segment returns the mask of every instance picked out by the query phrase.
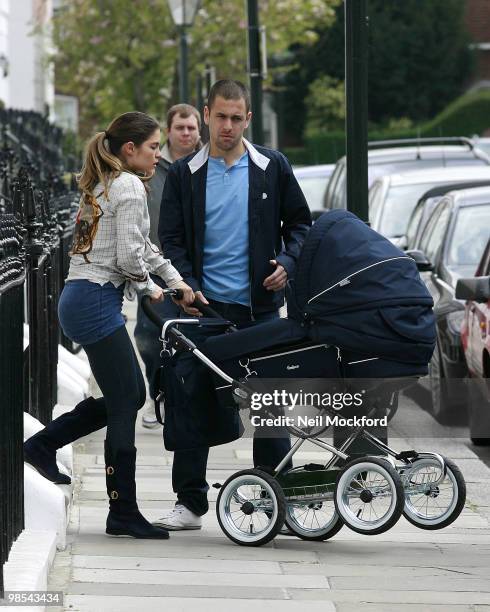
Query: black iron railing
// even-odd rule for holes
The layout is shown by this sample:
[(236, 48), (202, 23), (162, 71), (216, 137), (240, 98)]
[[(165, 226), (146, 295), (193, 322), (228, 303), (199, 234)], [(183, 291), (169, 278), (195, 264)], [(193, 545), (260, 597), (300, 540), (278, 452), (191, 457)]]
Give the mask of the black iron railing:
[(1, 567), (6, 560), (11, 544), (23, 530), (23, 452), (22, 448), (23, 434), (23, 341), (25, 265), (22, 254), (22, 238), (17, 221), (13, 215), (2, 214), (0, 218), (0, 388), (0, 589), (3, 593), (3, 578)]
[[(0, 110), (0, 597), (3, 593), (3, 564), (7, 559), (11, 546), (24, 527), (23, 472), (23, 412), (27, 411), (45, 425), (50, 422), (57, 395), (58, 346), (60, 342), (71, 351), (77, 349), (60, 332), (57, 316), (57, 304), (68, 269), (70, 248), (78, 197), (61, 152), (62, 132), (37, 113)], [(29, 326), (28, 345), (24, 351), (24, 323)]]

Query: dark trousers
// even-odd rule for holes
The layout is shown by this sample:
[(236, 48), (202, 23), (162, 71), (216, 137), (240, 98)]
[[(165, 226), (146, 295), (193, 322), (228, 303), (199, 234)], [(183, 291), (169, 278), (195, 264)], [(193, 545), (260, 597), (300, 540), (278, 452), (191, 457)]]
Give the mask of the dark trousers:
[[(135, 435), (135, 423), (138, 410), (144, 405), (146, 398), (146, 391), (143, 376), (133, 347), (125, 326), (122, 326), (110, 335), (95, 343), (84, 346), (95, 379), (103, 395), (103, 402), (106, 415), (107, 431), (107, 441), (114, 454), (121, 450), (126, 451), (134, 449)], [(99, 423), (97, 429), (103, 426)]]
[(61, 415), (50, 423), (37, 436), (43, 438), (46, 444), (52, 448), (56, 449), (107, 426), (106, 440), (113, 453), (134, 451), (135, 433), (135, 424), (137, 412), (145, 403), (146, 395), (144, 380), (130, 339), (125, 326), (121, 326), (115, 332), (96, 342), (84, 346), (94, 376), (104, 396), (97, 399), (89, 398), (82, 401), (71, 411)]
[[(178, 501), (194, 513), (200, 516), (206, 513), (209, 508), (207, 498), (208, 484), (206, 480), (206, 472), (209, 448), (174, 452), (172, 471), (172, 485)], [(289, 436), (284, 429), (284, 437), (265, 438), (259, 437), (254, 437), (253, 444), (253, 456), (254, 466), (264, 466), (275, 468), (291, 448)], [(256, 314), (253, 322), (250, 313), (250, 309), (239, 305), (221, 303), (210, 300), (210, 306), (225, 318), (234, 323), (239, 327), (246, 327), (279, 317), (277, 311)], [(185, 330), (186, 335), (192, 338), (192, 331)]]

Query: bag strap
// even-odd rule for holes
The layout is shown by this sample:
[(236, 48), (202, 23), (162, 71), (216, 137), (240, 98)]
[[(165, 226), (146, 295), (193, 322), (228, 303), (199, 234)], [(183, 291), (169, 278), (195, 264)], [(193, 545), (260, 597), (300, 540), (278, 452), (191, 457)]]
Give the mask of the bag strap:
[[(164, 421), (162, 418), (162, 413), (160, 407), (161, 402), (163, 399), (163, 404), (165, 404), (165, 390), (162, 384), (158, 384), (158, 394), (154, 400), (154, 404), (155, 414), (157, 420), (163, 427)], [(155, 373), (156, 382), (160, 382), (163, 378), (160, 374), (160, 372), (163, 368), (170, 367), (171, 360), (171, 356), (168, 352), (164, 350), (161, 354), (161, 366)]]

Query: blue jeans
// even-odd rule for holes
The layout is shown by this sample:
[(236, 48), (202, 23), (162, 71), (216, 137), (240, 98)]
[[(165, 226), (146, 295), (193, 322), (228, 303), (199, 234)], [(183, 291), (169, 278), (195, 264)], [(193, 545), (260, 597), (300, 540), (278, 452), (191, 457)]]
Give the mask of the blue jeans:
[(84, 346), (95, 343), (112, 334), (119, 328), (124, 326), (125, 322), (121, 312), (123, 300), (124, 283), (116, 288), (110, 281), (103, 285), (84, 279), (66, 281), (58, 303), (58, 314), (60, 323), (65, 335), (73, 341)]
[[(172, 471), (172, 485), (178, 501), (194, 513), (200, 516), (206, 513), (209, 509), (207, 495), (209, 488), (206, 478), (206, 472), (209, 449), (205, 448), (174, 452)], [(254, 437), (253, 444), (253, 458), (254, 466), (266, 466), (274, 469), (291, 448), (289, 436), (285, 430), (285, 438), (266, 438)], [(255, 314), (255, 320), (251, 321), (250, 309), (240, 305), (226, 304), (209, 300), (211, 307), (225, 318), (234, 323), (239, 327), (246, 327), (277, 318), (280, 314), (276, 311)], [(192, 338), (192, 332), (185, 331), (187, 337)], [(291, 462), (286, 468), (292, 467)]]

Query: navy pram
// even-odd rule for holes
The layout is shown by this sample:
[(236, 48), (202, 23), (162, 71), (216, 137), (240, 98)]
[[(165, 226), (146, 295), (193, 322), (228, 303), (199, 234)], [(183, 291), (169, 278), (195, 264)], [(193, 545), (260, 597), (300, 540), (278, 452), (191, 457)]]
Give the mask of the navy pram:
[[(308, 233), (297, 266), (295, 279), (289, 282), (287, 300), (288, 318), (263, 324), (255, 328), (209, 338), (203, 346), (204, 353), (219, 362), (240, 361), (240, 356), (292, 345), (327, 345), (338, 348), (344, 377), (365, 378), (381, 378), (425, 375), (435, 344), (435, 323), (432, 309), (433, 301), (419, 275), (415, 261), (348, 211), (337, 210), (323, 214)], [(280, 377), (272, 360), (268, 359), (272, 372), (262, 371), (261, 376)], [(317, 376), (335, 377), (337, 372), (320, 369)], [(304, 352), (305, 358), (312, 356)]]
[[(203, 439), (203, 446), (235, 440), (240, 434), (230, 397), (239, 405), (250, 405), (252, 379), (332, 379), (348, 385), (359, 379), (380, 379), (388, 394), (375, 387), (371, 416), (379, 407), (379, 398), (390, 396), (405, 383), (426, 374), (435, 343), (435, 328), (431, 297), (421, 281), (414, 261), (352, 214), (341, 210), (325, 213), (309, 231), (298, 261), (295, 280), (289, 282), (287, 303), (288, 318), (269, 321), (247, 329), (235, 330), (225, 321), (221, 327), (196, 347), (182, 332), (187, 324), (182, 320), (166, 321), (161, 332), (170, 367), (161, 391), (165, 399), (165, 423), (175, 428), (179, 418), (200, 421), (199, 380), (193, 367), (187, 380), (178, 372), (179, 356), (169, 357), (169, 347), (194, 355), (200, 367), (214, 374), (214, 418), (222, 419), (218, 441)], [(333, 536), (344, 524), (361, 534), (380, 534), (394, 525), (403, 512), (408, 521), (424, 529), (438, 529), (455, 521), (465, 502), (465, 485), (457, 466), (435, 453), (421, 453), (411, 450), (398, 453), (361, 426), (356, 426), (339, 449), (320, 437), (326, 428), (303, 429), (294, 424), (286, 428), (298, 438), (285, 458), (272, 470), (250, 469), (233, 474), (221, 487), (216, 507), (218, 520), (226, 536), (240, 545), (256, 546), (270, 541), (285, 523), (300, 539), (323, 540)], [(289, 461), (306, 441), (329, 453), (327, 461), (285, 468)], [(347, 449), (356, 439), (365, 438), (386, 456), (365, 456), (351, 460)], [(174, 392), (164, 386), (178, 385), (187, 398), (168, 402)], [(201, 327), (214, 321), (191, 320), (188, 324)], [(330, 407), (320, 410), (325, 416), (334, 413)], [(213, 394), (207, 377), (208, 399)], [(202, 423), (196, 429), (209, 432)]]

